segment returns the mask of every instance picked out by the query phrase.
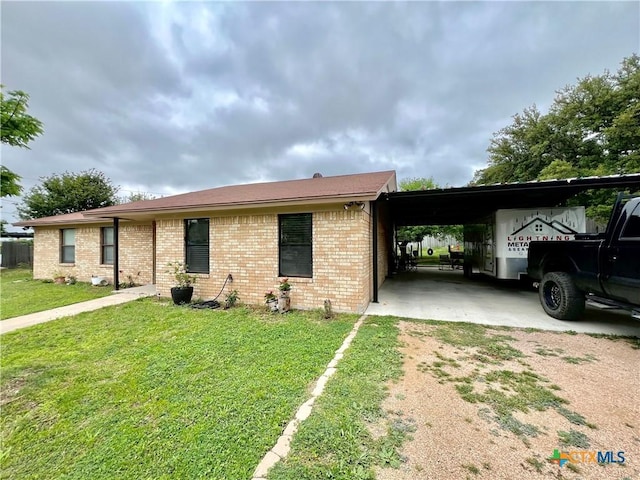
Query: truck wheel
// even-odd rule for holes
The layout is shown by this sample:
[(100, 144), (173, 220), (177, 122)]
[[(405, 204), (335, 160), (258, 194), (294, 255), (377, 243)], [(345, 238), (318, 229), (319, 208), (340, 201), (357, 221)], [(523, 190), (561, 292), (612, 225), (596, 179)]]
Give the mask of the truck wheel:
[(552, 317), (562, 320), (576, 320), (583, 314), (585, 307), (585, 298), (584, 293), (579, 290), (568, 273), (562, 272), (550, 272), (544, 275), (539, 287), (539, 298), (545, 312)]

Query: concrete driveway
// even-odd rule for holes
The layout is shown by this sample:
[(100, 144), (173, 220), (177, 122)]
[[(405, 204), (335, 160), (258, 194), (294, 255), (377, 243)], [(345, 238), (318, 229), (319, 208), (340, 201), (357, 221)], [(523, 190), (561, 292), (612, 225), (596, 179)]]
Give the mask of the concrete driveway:
[(435, 268), (420, 267), (418, 271), (399, 274), (385, 281), (379, 292), (379, 302), (370, 304), (365, 313), (369, 315), (391, 315), (408, 318), (466, 322), (491, 325), (561, 331), (572, 330), (577, 332), (640, 336), (640, 321), (632, 319), (628, 313), (618, 310), (602, 309), (589, 305), (582, 320), (578, 321), (560, 321), (547, 316), (540, 305), (536, 290), (522, 290), (519, 286), (484, 278), (469, 280), (464, 277), (461, 270), (448, 270), (442, 271)]

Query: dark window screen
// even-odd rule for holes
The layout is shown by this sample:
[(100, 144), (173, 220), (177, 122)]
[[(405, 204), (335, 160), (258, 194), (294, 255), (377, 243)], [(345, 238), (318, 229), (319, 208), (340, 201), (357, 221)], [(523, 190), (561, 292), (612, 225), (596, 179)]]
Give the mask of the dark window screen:
[(200, 218), (198, 219), (189, 219), (185, 220), (185, 263), (187, 266), (187, 271), (191, 273), (209, 273), (209, 218)]
[(312, 214), (307, 213), (303, 214), (291, 214), (279, 215), (279, 276), (304, 277), (311, 278), (313, 273), (312, 266)]

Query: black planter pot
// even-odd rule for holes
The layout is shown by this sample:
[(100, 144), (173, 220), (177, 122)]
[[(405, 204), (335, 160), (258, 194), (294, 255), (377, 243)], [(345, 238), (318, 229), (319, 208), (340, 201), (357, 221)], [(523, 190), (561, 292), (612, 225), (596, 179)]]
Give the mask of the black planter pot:
[(194, 287), (172, 287), (171, 290), (171, 296), (173, 301), (175, 305), (185, 304), (190, 302), (193, 295)]

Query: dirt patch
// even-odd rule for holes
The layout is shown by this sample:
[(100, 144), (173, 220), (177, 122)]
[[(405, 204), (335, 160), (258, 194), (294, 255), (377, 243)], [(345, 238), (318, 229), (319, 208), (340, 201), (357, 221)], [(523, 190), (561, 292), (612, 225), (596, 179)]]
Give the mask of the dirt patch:
[(24, 370), (19, 376), (3, 381), (2, 385), (0, 385), (0, 408), (1, 408), (10, 403), (15, 401), (19, 401), (22, 397), (22, 391), (29, 381), (31, 376), (36, 375), (38, 372), (31, 370)]
[(22, 388), (26, 383), (26, 378), (17, 378), (11, 380), (4, 385), (0, 390), (0, 406), (4, 406), (6, 404), (11, 402), (16, 399), (19, 395)]
[[(378, 480), (451, 479), (625, 479), (640, 478), (640, 350), (631, 341), (551, 332), (507, 331), (474, 326), (469, 333), (464, 325), (432, 325), (422, 323), (400, 322), (401, 350), (405, 357), (404, 376), (400, 381), (389, 385), (390, 393), (384, 405), (385, 411), (412, 419), (416, 429), (401, 451), (405, 461), (399, 468), (377, 469)], [(561, 466), (549, 460), (555, 451), (572, 454), (572, 460)], [(618, 461), (599, 465), (588, 452), (611, 452), (611, 456), (602, 459)], [(619, 452), (623, 452), (624, 462), (620, 462)]]

